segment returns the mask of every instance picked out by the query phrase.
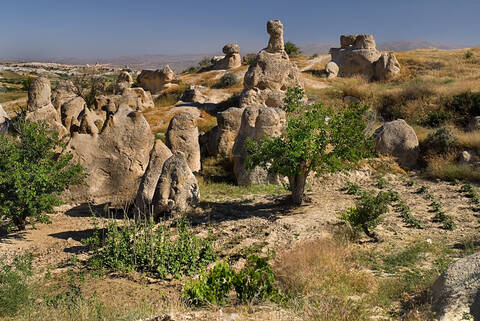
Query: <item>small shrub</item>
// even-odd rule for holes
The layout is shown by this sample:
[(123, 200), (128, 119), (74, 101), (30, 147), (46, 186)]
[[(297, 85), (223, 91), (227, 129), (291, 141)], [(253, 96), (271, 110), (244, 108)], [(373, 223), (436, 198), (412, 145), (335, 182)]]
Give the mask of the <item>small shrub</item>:
[(275, 286), (276, 282), (274, 272), (266, 259), (252, 255), (247, 256), (248, 261), (244, 269), (237, 273), (229, 267), (228, 263), (217, 263), (208, 273), (204, 274), (197, 280), (189, 282), (183, 289), (183, 295), (189, 304), (196, 306), (211, 304), (221, 305), (226, 303), (231, 290), (234, 289), (240, 302), (244, 303), (261, 302), (269, 300), (274, 302), (279, 300), (282, 296)]
[(12, 264), (7, 264), (4, 257), (0, 259), (0, 316), (13, 316), (24, 306), (32, 302), (32, 290), (29, 284), (29, 280), (33, 273), (32, 266), (33, 256), (29, 254), (21, 256), (16, 256)]
[(427, 114), (426, 118), (422, 121), (422, 125), (430, 127), (435, 128), (442, 126), (452, 118), (451, 114), (448, 112), (441, 110), (437, 110), (435, 111), (431, 111)]
[(362, 191), (361, 187), (359, 185), (349, 182), (347, 182), (343, 188), (341, 190), (346, 192), (347, 194), (352, 195), (360, 195)]
[(89, 265), (95, 269), (101, 270), (105, 268), (125, 272), (132, 271), (147, 272), (164, 279), (170, 276), (178, 278), (184, 275), (191, 275), (197, 272), (215, 260), (216, 256), (213, 250), (213, 244), (209, 239), (203, 240), (193, 235), (187, 222), (182, 220), (178, 222), (178, 234), (175, 238), (165, 226), (155, 226), (152, 219), (148, 220), (127, 220), (121, 227), (114, 221), (109, 221), (106, 226), (105, 236), (101, 240), (97, 227), (93, 237), (87, 239), (83, 242), (95, 251), (89, 261)]
[(473, 53), (471, 51), (467, 51), (465, 54), (465, 59), (469, 60), (470, 59), (473, 57)]
[(376, 187), (380, 189), (385, 189), (383, 188), (387, 187), (388, 183), (385, 178), (381, 177), (380, 176), (377, 180)]
[(231, 87), (237, 84), (238, 83), (238, 79), (236, 75), (232, 73), (225, 73), (219, 80), (216, 84), (215, 87), (218, 88), (226, 88)]
[(289, 41), (285, 43), (284, 46), (286, 52), (289, 56), (290, 57), (294, 57), (299, 55), (300, 53), (301, 55), (301, 50), (293, 43)]
[(257, 55), (253, 53), (248, 53), (242, 57), (242, 64), (245, 65), (249, 65), (253, 63), (256, 58)]
[(204, 57), (199, 61), (198, 66), (201, 67), (206, 67), (211, 66), (212, 62), (211, 64), (211, 58), (209, 57)]
[(30, 87), (33, 80), (33, 78), (29, 77), (28, 77), (22, 81), (22, 90), (27, 91), (28, 91)]
[(23, 116), (19, 116), (12, 124), (17, 137), (6, 135), (0, 135), (0, 220), (8, 222), (9, 228), (15, 226), (19, 229), (24, 229), (27, 222), (35, 225), (35, 222), (48, 223), (49, 219), (46, 213), (52, 213), (54, 206), (62, 204), (58, 195), (71, 185), (83, 183), (85, 176), (84, 168), (79, 164), (72, 164), (72, 155), (68, 153), (57, 155), (54, 150), (63, 147), (57, 133), (49, 130), (44, 122), (34, 122), (26, 121)]
[(196, 306), (204, 305), (208, 303), (218, 305), (223, 305), (226, 301), (229, 293), (233, 287), (233, 281), (236, 274), (227, 263), (217, 263), (207, 274), (203, 274), (198, 281), (191, 281), (183, 288), (183, 295), (189, 304)]
[(429, 188), (427, 186), (423, 185), (419, 187), (416, 192), (418, 194), (424, 194), (428, 192)]
[(373, 231), (378, 224), (382, 221), (381, 215), (387, 213), (388, 207), (392, 202), (392, 193), (380, 191), (375, 197), (373, 192), (370, 191), (363, 194), (359, 200), (357, 200), (355, 207), (348, 208), (341, 214), (340, 219), (350, 224), (354, 230), (362, 230), (367, 235), (378, 242), (378, 236)]
[(464, 93), (457, 95), (452, 98), (450, 102), (447, 102), (446, 106), (448, 110), (454, 110), (457, 121), (463, 125), (467, 125), (473, 116), (480, 116), (480, 92), (471, 92), (469, 91)]
[(427, 137), (422, 143), (423, 150), (425, 154), (445, 154), (452, 151), (456, 148), (458, 140), (447, 128), (441, 127), (433, 133), (430, 133)]

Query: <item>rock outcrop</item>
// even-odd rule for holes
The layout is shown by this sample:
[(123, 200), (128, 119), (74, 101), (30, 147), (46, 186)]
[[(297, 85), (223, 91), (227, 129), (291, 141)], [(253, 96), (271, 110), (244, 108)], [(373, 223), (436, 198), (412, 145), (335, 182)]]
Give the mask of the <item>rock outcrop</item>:
[(375, 148), (378, 153), (383, 155), (392, 156), (396, 159), (399, 165), (403, 167), (414, 167), (417, 163), (419, 152), (419, 144), (417, 136), (414, 130), (402, 118), (394, 121), (388, 122), (374, 132), (375, 144)]
[(4, 110), (0, 104), (0, 135), (8, 133), (10, 125), (10, 119), (8, 115)]
[(80, 97), (76, 97), (71, 99), (63, 104), (60, 109), (61, 111), (61, 119), (62, 123), (69, 133), (73, 127), (79, 127), (80, 125), (79, 114), (87, 108), (86, 103), (84, 99)]
[(337, 64), (335, 62), (331, 61), (329, 62), (328, 62), (325, 68), (325, 70), (327, 74), (327, 78), (331, 79), (337, 77), (339, 72), (339, 68)]
[(197, 119), (189, 111), (176, 114), (171, 120), (166, 135), (166, 145), (171, 149), (172, 153), (178, 153), (183, 155), (186, 160), (188, 165), (193, 172), (198, 172), (201, 168), (201, 160), (199, 140), (199, 134), (197, 124)]
[(176, 78), (175, 74), (167, 64), (163, 69), (155, 70), (156, 71), (150, 70), (144, 70), (138, 75), (137, 80), (139, 86), (146, 90), (151, 92), (151, 93), (155, 94), (169, 87)]
[(154, 107), (154, 102), (150, 92), (145, 90), (142, 88), (135, 87), (137, 88), (125, 88), (121, 95), (104, 96), (100, 96), (96, 97), (96, 107), (99, 109), (107, 109), (107, 108), (111, 111), (116, 111), (122, 105), (127, 105), (131, 108), (136, 111), (142, 111), (146, 109)]
[(285, 52), (283, 42), (283, 26), (281, 22), (277, 20), (272, 20), (267, 22), (267, 30), (270, 35), (268, 47), (258, 53), (254, 61), (250, 66), (244, 78), (244, 84), (245, 88), (240, 97), (240, 107), (254, 106), (265, 107), (282, 107), (286, 91), (290, 87), (303, 87), (300, 78), (298, 69), (290, 60), (288, 54)]
[(114, 204), (123, 205), (132, 201), (136, 195), (141, 180), (149, 162), (149, 158), (154, 142), (154, 137), (144, 116), (125, 105), (121, 105), (116, 113), (109, 115), (101, 132), (97, 134), (88, 134), (75, 132), (67, 145), (66, 151), (72, 153), (75, 160), (85, 167), (88, 176), (86, 180), (87, 186), (73, 186), (64, 196), (66, 200), (74, 202), (88, 202), (101, 203), (110, 202)]
[(166, 160), (163, 166), (162, 172), (155, 190), (152, 206), (155, 218), (156, 217), (177, 212), (187, 212), (200, 203), (200, 193), (198, 183), (196, 179), (182, 154), (176, 153)]
[(225, 45), (222, 50), (225, 55), (222, 59), (219, 59), (215, 61), (214, 65), (214, 69), (221, 70), (226, 70), (234, 68), (240, 67), (242, 63), (242, 60), (240, 54), (240, 48), (238, 44), (234, 44), (230, 43), (230, 44)]
[(433, 306), (433, 310), (437, 313), (436, 317), (441, 321), (450, 321), (471, 320), (465, 316), (471, 316), (475, 320), (480, 320), (480, 252), (470, 256), (460, 259), (446, 269), (436, 281), (432, 287)]
[[(376, 49), (376, 45), (373, 35), (361, 34), (359, 35), (342, 35), (340, 38), (340, 48), (331, 48), (330, 53), (332, 57), (332, 61), (339, 67), (338, 76), (343, 77), (350, 77), (357, 74), (362, 75), (371, 80), (375, 79), (378, 80), (393, 79), (400, 71), (400, 65), (393, 53), (386, 53), (382, 54)], [(333, 73), (328, 75), (333, 77)]]
[(77, 97), (77, 92), (75, 86), (71, 80), (60, 80), (54, 90), (52, 90), (52, 103), (54, 107), (58, 114), (61, 114), (61, 106), (66, 102), (76, 97)]
[(29, 89), (28, 94), (26, 120), (37, 121), (44, 121), (51, 129), (57, 131), (60, 137), (67, 135), (67, 131), (60, 121), (60, 116), (54, 107), (51, 101), (51, 90), (50, 81), (46, 78), (40, 77), (33, 80)]
[(131, 75), (131, 74), (126, 71), (124, 71), (120, 73), (117, 79), (115, 87), (115, 92), (120, 94), (123, 93), (124, 90), (131, 87), (133, 83), (133, 79)]
[(140, 213), (148, 215), (154, 211), (151, 207), (154, 194), (166, 160), (172, 156), (172, 153), (168, 147), (159, 139), (157, 139), (151, 152), (148, 166), (142, 179), (140, 185), (135, 201), (135, 207)]
[(286, 114), (282, 109), (278, 108), (265, 107), (261, 108), (253, 107), (246, 107), (243, 111), (240, 129), (234, 143), (233, 150), (234, 172), (238, 185), (261, 184), (276, 184), (280, 182), (279, 176), (275, 174), (270, 174), (262, 168), (258, 167), (250, 171), (246, 169), (246, 163), (247, 155), (245, 149), (245, 142), (248, 138), (257, 141), (261, 139), (265, 136), (272, 137), (278, 136), (284, 131), (286, 124)]

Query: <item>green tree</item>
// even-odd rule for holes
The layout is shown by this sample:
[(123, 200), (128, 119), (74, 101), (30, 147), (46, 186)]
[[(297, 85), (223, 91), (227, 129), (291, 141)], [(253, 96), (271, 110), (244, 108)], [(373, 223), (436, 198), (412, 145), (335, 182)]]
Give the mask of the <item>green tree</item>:
[(284, 108), (287, 113), (287, 122), (286, 129), (280, 137), (265, 137), (258, 142), (247, 140), (246, 144), (247, 158), (247, 168), (251, 169), (257, 166), (262, 166), (271, 172), (278, 173), (288, 177), (292, 194), (292, 202), (300, 206), (303, 200), (306, 181), (311, 171), (315, 171), (317, 175), (347, 168), (363, 158), (373, 155), (373, 143), (371, 138), (365, 138), (366, 125), (364, 117), (368, 107), (362, 107), (353, 105), (335, 110), (324, 106), (320, 103), (308, 105), (302, 102), (304, 91), (299, 88), (289, 88), (284, 103)]
[(294, 57), (300, 54), (301, 54), (301, 50), (293, 43), (289, 41), (285, 43), (284, 46), (286, 52), (289, 56), (290, 57)]
[(72, 155), (68, 153), (55, 153), (63, 147), (56, 132), (50, 131), (44, 122), (35, 122), (25, 121), (23, 116), (19, 116), (12, 124), (17, 135), (0, 135), (0, 220), (8, 222), (9, 228), (16, 226), (21, 230), (25, 228), (28, 219), (31, 224), (37, 222), (48, 223), (49, 219), (46, 214), (52, 212), (54, 206), (61, 205), (58, 195), (71, 185), (80, 184), (84, 181), (85, 175), (84, 170), (80, 164), (72, 164)]

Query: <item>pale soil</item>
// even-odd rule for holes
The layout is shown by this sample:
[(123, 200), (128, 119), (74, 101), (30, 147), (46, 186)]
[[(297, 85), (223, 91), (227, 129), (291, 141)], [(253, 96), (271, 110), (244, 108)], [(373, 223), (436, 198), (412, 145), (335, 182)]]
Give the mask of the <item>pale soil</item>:
[[(375, 189), (377, 178), (372, 170), (367, 168), (344, 174), (327, 175), (323, 178), (310, 179), (311, 190), (308, 195), (311, 201), (299, 208), (289, 208), (282, 202), (283, 196), (267, 196), (253, 195), (227, 201), (202, 203), (201, 208), (191, 219), (198, 236), (206, 236), (209, 232), (213, 234), (216, 246), (221, 258), (228, 260), (237, 268), (243, 267), (245, 253), (267, 253), (271, 250), (281, 253), (303, 242), (333, 236), (338, 228), (339, 212), (354, 204), (354, 197), (340, 190), (347, 182), (357, 183), (364, 188)], [(391, 251), (420, 240), (453, 247), (478, 233), (479, 217), (472, 210), (468, 199), (459, 192), (460, 187), (446, 182), (433, 182), (414, 177), (418, 184), (409, 188), (406, 183), (413, 178), (400, 174), (386, 174), (388, 185), (385, 189), (396, 190), (410, 207), (414, 217), (422, 221), (426, 228), (422, 230), (408, 228), (396, 212), (392, 208), (376, 231), (384, 242), (374, 243), (365, 237), (357, 246), (362, 249)], [(52, 225), (38, 224), (35, 229), (29, 226), (25, 232), (0, 236), (0, 254), (10, 256), (31, 251), (35, 256), (35, 268), (39, 271), (51, 270), (52, 275), (60, 275), (70, 266), (71, 259), (77, 256), (81, 261), (89, 257), (80, 241), (93, 233), (89, 207), (78, 207), (68, 211), (64, 210), (51, 215)], [(292, 313), (273, 306), (252, 307), (249, 311), (240, 311), (235, 307), (224, 308), (223, 312), (210, 310), (186, 311), (179, 299), (180, 281), (157, 281), (137, 275), (127, 277), (118, 275), (104, 277), (88, 282), (87, 292), (97, 291), (100, 299), (113, 295), (128, 296), (138, 292), (137, 297), (144, 297), (161, 311), (175, 314), (174, 320), (295, 320)], [(440, 229), (440, 224), (431, 222), (435, 214), (428, 211), (430, 202), (415, 191), (422, 185), (427, 186), (440, 202), (447, 214), (452, 216), (457, 227), (453, 232)], [(168, 294), (166, 303), (157, 293)]]

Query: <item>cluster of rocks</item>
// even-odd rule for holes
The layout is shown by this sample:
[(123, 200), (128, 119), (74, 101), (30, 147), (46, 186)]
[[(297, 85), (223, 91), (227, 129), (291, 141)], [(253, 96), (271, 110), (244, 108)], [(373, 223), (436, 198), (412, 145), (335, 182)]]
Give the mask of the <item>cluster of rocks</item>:
[(238, 44), (231, 43), (224, 46), (222, 50), (225, 56), (215, 57), (212, 58), (213, 69), (218, 70), (226, 70), (236, 68), (242, 66), (242, 59), (240, 55), (240, 48)]
[(342, 35), (340, 38), (340, 48), (331, 48), (330, 52), (332, 59), (326, 66), (326, 71), (330, 79), (337, 76), (344, 77), (349, 77), (358, 74), (362, 75), (371, 80), (386, 80), (394, 78), (400, 71), (400, 64), (393, 53), (380, 53), (376, 48), (376, 44), (373, 35), (363, 34), (358, 35)]
[[(190, 166), (197, 172), (200, 168), (197, 122), (188, 115), (178, 115), (172, 119), (167, 136), (169, 147), (159, 140), (155, 141), (149, 125), (141, 113), (141, 97), (152, 97), (141, 88), (130, 88), (133, 79), (126, 73), (121, 73), (117, 85), (122, 94), (96, 98), (100, 101), (106, 102), (104, 108), (90, 109), (83, 98), (76, 95), (71, 83), (61, 81), (52, 93), (49, 80), (45, 78), (37, 78), (33, 80), (28, 95), (26, 119), (37, 121), (45, 121), (50, 128), (64, 135), (65, 152), (73, 154), (73, 160), (81, 164), (87, 172), (86, 184), (71, 187), (63, 195), (64, 200), (73, 203), (91, 202), (97, 204), (108, 203), (116, 205), (125, 205), (135, 199), (135, 206), (148, 214), (160, 215), (174, 211), (184, 211), (199, 203), (199, 193), (198, 184)], [(8, 115), (0, 108), (0, 130), (8, 129)], [(127, 98), (134, 95), (139, 99)]]
[(142, 70), (137, 79), (138, 86), (146, 90), (151, 92), (152, 94), (156, 94), (171, 87), (175, 85), (176, 80), (176, 76), (172, 69), (167, 64), (163, 69), (155, 70)]

